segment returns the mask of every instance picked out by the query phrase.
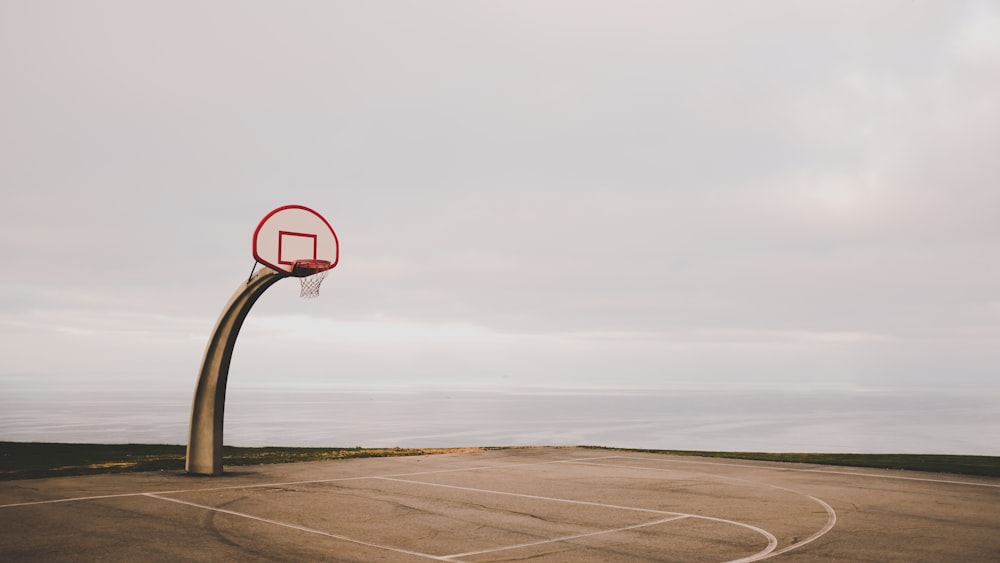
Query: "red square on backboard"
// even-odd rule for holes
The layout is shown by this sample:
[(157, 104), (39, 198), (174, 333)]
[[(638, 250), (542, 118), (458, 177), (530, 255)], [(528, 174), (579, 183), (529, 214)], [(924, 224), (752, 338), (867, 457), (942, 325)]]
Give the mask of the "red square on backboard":
[(279, 231), (278, 244), (278, 253), (279, 263), (288, 265), (293, 264), (296, 260), (309, 259), (316, 259), (317, 255), (317, 235), (285, 231)]

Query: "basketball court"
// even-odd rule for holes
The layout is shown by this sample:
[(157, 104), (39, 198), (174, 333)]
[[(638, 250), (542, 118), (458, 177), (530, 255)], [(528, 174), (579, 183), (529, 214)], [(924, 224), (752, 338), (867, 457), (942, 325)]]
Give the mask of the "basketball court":
[(324, 277), (339, 261), (339, 240), (327, 220), (308, 207), (287, 204), (268, 213), (253, 233), (254, 270), (224, 307), (208, 344), (195, 392), (185, 471), (24, 480), (0, 482), (0, 555), (4, 561), (448, 561), (452, 562), (531, 561), (603, 562), (616, 561), (752, 562), (771, 558), (801, 561), (888, 561), (1000, 560), (1000, 480), (784, 464), (703, 459), (583, 448), (523, 448), (428, 456), (361, 459), (223, 469), (223, 413), (229, 365), (240, 327), (261, 294), (282, 278), (299, 278), (302, 297), (316, 297)]
[(1000, 479), (671, 456), (579, 448), (526, 448), (428, 456), (362, 459), (232, 468), (220, 477), (191, 476), (179, 471), (0, 482), (0, 545), (6, 561), (140, 560), (283, 561), (651, 561), (872, 560), (927, 561), (1000, 559)]

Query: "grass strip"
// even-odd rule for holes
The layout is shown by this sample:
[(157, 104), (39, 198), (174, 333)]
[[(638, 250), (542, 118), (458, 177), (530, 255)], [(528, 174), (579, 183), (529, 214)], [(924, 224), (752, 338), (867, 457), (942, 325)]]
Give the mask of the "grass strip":
[(996, 477), (1000, 477), (1000, 457), (988, 456), (925, 454), (863, 454), (728, 452), (645, 449), (629, 449), (607, 448), (596, 446), (582, 446), (588, 448), (688, 456), (815, 464), (826, 465), (905, 470)]
[[(125, 444), (120, 445), (92, 444), (0, 442), (0, 480), (9, 480), (60, 476), (166, 470), (184, 470), (186, 446), (177, 445)], [(241, 447), (223, 446), (224, 465), (231, 466), (312, 461), (352, 458), (403, 456), (482, 451), (478, 448), (365, 448)]]
[[(128, 444), (123, 445), (8, 442), (0, 442), (0, 480), (10, 480), (60, 476), (166, 470), (179, 471), (184, 469), (186, 447), (182, 445)], [(677, 450), (608, 448), (600, 446), (581, 446), (593, 449), (705, 457), (891, 469), (1000, 477), (1000, 457), (955, 455), (783, 453), (749, 452), (724, 452)], [(224, 465), (231, 466), (328, 460), (334, 459), (423, 455), (506, 449), (493, 447), (473, 448), (380, 448), (240, 447), (224, 446)]]

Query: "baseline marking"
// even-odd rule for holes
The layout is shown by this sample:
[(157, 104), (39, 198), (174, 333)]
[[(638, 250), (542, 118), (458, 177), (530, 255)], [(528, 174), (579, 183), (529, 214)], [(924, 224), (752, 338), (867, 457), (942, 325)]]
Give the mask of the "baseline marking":
[[(543, 462), (471, 467), (469, 468), (449, 469), (393, 474), (382, 476), (362, 476), (268, 483), (254, 483), (237, 485), (184, 489), (111, 494), (23, 502), (0, 505), (0, 508), (50, 504), (79, 501), (97, 500), (111, 498), (120, 498), (153, 494), (181, 494), (195, 492), (219, 491), (312, 484), (369, 479), (384, 477), (398, 477), (428, 475), (444, 473), (531, 466), (560, 463), (573, 460), (557, 460)], [(604, 456), (600, 459), (606, 457), (619, 457), (617, 456)]]
[(70, 498), (43, 500), (44, 501), (32, 501), (0, 505), (0, 508), (6, 508), (59, 503), (81, 501), (98, 500), (102, 499), (130, 497), (143, 495), (148, 493), (123, 493), (119, 494), (102, 495)]
[(486, 469), (501, 469), (563, 463), (578, 464), (593, 460), (622, 459), (648, 460), (687, 464), (750, 468), (773, 471), (824, 473), (834, 475), (847, 475), (865, 477), (985, 487), (1000, 488), (999, 484), (925, 478), (818, 469), (806, 469), (783, 467), (769, 467), (761, 465), (670, 459), (665, 456), (661, 458), (613, 455), (611, 456), (593, 456), (541, 462), (495, 465), (392, 474), (381, 476), (365, 476), (255, 484), (249, 484), (174, 490), (101, 495), (23, 502), (0, 505), (3, 508), (111, 498), (118, 498), (148, 494), (178, 494), (203, 491), (212, 491), (322, 483), (363, 479), (428, 475), (453, 472), (475, 471)]

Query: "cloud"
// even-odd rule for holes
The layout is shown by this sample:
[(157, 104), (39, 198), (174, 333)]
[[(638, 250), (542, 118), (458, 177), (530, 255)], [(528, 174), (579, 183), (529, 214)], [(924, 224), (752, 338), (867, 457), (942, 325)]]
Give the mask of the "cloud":
[[(91, 6), (8, 5), (0, 9), (0, 67), (10, 86), (0, 93), (1, 252), (12, 269), (0, 286), (0, 311), (8, 327), (37, 327), (17, 338), (26, 354), (91, 338), (104, 353), (82, 354), (91, 370), (115, 369), (115, 357), (193, 355), (179, 327), (202, 325), (202, 334), (251, 269), (250, 234), (261, 217), (276, 206), (298, 202), (323, 212), (342, 238), (342, 262), (323, 285), (321, 302), (304, 305), (280, 283), (256, 305), (240, 352), (277, 371), (287, 357), (264, 334), (306, 358), (338, 343), (353, 373), (392, 379), (392, 374), (529, 374), (532, 382), (627, 381), (651, 383), (667, 376), (730, 380), (745, 371), (782, 381), (864, 376), (903, 380), (908, 369), (931, 373), (971, 348), (968, 373), (981, 374), (996, 361), (977, 346), (996, 330), (998, 224), (995, 149), (1000, 144), (994, 7), (987, 3), (769, 3), (765, 5), (627, 3), (439, 4), (432, 6), (213, 4), (192, 13), (186, 5), (146, 6), (112, 2)], [(927, 342), (939, 355), (916, 366), (908, 347)]]

